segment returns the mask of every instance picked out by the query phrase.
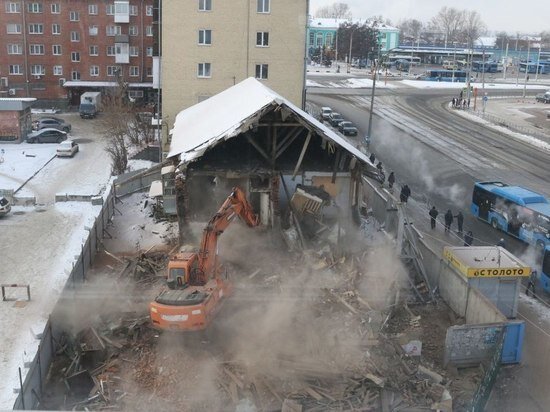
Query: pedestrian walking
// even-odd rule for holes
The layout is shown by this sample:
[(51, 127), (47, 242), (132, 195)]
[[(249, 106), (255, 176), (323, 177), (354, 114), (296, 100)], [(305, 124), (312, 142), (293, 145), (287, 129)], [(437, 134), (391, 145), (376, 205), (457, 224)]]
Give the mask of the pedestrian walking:
[(407, 184), (405, 184), (402, 188), (400, 194), (400, 198), (401, 202), (406, 203), (407, 203), (409, 196), (410, 198), (411, 191)]
[(472, 231), (468, 231), (466, 235), (464, 237), (464, 246), (471, 246), (473, 242), (473, 238), (474, 239)]
[(388, 179), (388, 184), (390, 189), (392, 189), (395, 182), (395, 178), (394, 173), (395, 172), (391, 171), (389, 176)]
[(449, 208), (448, 210), (444, 216), (445, 226), (445, 232), (449, 232), (451, 230), (450, 228), (453, 221), (453, 215), (451, 210)]
[(429, 211), (431, 228), (432, 230), (435, 229), (436, 225), (436, 219), (439, 213), (435, 206), (432, 206), (431, 210)]
[(463, 96), (463, 90), (461, 90), (459, 96), (459, 100), (462, 100)]
[(452, 100), (452, 107), (455, 108), (456, 104), (456, 98), (453, 97)]
[(457, 220), (458, 232), (461, 235), (463, 231), (463, 228), (464, 216), (460, 210), (456, 216), (455, 216)]
[(380, 160), (376, 166), (376, 167), (380, 173), (381, 171), (382, 173), (383, 169), (382, 163)]
[(536, 297), (535, 286), (535, 284), (537, 276), (537, 271), (535, 270), (533, 270), (529, 278), (528, 283), (526, 290), (526, 295), (529, 296), (531, 290), (531, 295), (534, 297)]
[(373, 165), (374, 163), (376, 158), (374, 153), (371, 153), (370, 157), (369, 158), (370, 161)]
[(496, 246), (505, 248), (505, 242), (504, 238), (501, 238), (498, 242)]
[(469, 110), (470, 106), (470, 98), (468, 98), (467, 101), (467, 107)]

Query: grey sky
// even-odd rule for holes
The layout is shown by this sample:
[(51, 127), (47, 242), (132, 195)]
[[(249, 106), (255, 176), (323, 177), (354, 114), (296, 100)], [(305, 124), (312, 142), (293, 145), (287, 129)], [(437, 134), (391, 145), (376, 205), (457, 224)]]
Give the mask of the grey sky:
[(310, 0), (311, 15), (320, 7), (339, 2), (347, 3), (351, 8), (354, 18), (365, 18), (377, 15), (381, 15), (391, 20), (393, 24), (397, 24), (403, 18), (415, 18), (426, 23), (444, 6), (453, 7), (461, 9), (477, 10), (490, 31), (506, 31), (511, 34), (518, 32), (532, 34), (540, 33), (541, 31), (550, 30), (550, 0), (533, 0), (525, 2), (520, 2), (508, 0), (470, 0), (452, 1), (440, 0), (391, 0), (379, 1), (357, 0)]

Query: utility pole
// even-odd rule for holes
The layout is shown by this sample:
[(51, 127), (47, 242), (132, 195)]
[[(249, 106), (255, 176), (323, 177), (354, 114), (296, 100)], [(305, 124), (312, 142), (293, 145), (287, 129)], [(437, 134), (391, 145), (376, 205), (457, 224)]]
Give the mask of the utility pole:
[(524, 82), (524, 86), (522, 96), (524, 99), (526, 96), (526, 86), (529, 76), (528, 76), (530, 64), (530, 41), (528, 38), (528, 47), (527, 56), (525, 73)]
[(349, 73), (351, 72), (351, 68), (352, 50), (353, 34), (353, 30), (351, 30), (350, 35), (350, 44), (348, 62), (348, 68), (347, 72)]
[(541, 45), (539, 42), (539, 49), (538, 53), (536, 69), (535, 80), (538, 80), (538, 76), (540, 69), (539, 65), (540, 65), (541, 46)]
[(506, 79), (506, 74), (508, 63), (508, 56), (509, 42), (507, 42), (506, 47), (506, 53), (505, 58), (503, 62), (503, 75), (505, 81)]

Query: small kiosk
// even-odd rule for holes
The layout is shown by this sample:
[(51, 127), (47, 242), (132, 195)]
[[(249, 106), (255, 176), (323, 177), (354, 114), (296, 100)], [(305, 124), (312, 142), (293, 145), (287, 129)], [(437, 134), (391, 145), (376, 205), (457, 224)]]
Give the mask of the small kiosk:
[(509, 320), (516, 317), (522, 277), (529, 277), (531, 273), (531, 268), (504, 248), (496, 246), (481, 246), (477, 247), (444, 247), (444, 260), (449, 263), (448, 267), (457, 272), (466, 278), (469, 286), (475, 287), (495, 305)]

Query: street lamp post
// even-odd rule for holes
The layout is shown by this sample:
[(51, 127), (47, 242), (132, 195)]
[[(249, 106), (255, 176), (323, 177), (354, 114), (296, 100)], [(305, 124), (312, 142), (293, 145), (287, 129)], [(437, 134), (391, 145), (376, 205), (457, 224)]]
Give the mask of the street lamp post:
[(526, 85), (529, 77), (528, 75), (530, 63), (530, 42), (528, 38), (528, 47), (527, 56), (525, 73), (524, 82), (524, 86), (522, 96), (524, 99), (526, 95)]
[(508, 63), (508, 56), (509, 42), (507, 42), (506, 47), (506, 51), (505, 58), (503, 62), (503, 75), (505, 81), (506, 79), (506, 75)]
[(516, 82), (516, 86), (520, 85), (519, 84), (519, 77), (521, 61), (521, 53), (523, 46), (520, 46), (519, 52), (520, 51), (519, 55), (517, 58), (517, 71)]
[(538, 80), (538, 76), (540, 68), (540, 61), (541, 49), (541, 45), (539, 42), (539, 47), (537, 61), (536, 69), (535, 80)]
[(352, 52), (353, 34), (353, 32), (355, 31), (351, 30), (350, 35), (350, 44), (349, 51), (348, 64), (348, 68), (347, 72), (350, 73), (351, 71), (351, 66)]

